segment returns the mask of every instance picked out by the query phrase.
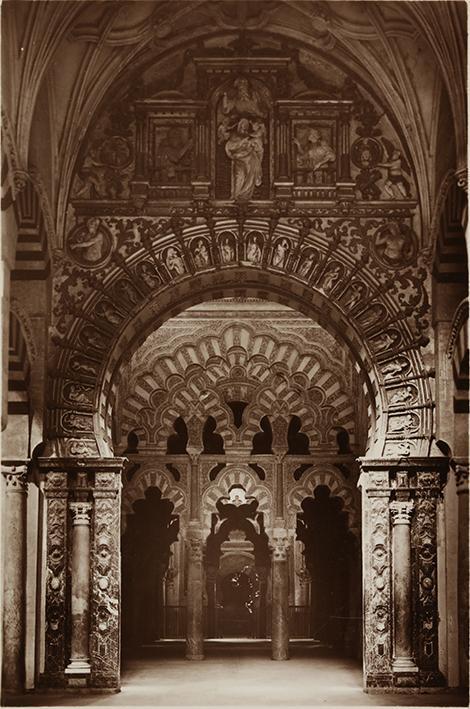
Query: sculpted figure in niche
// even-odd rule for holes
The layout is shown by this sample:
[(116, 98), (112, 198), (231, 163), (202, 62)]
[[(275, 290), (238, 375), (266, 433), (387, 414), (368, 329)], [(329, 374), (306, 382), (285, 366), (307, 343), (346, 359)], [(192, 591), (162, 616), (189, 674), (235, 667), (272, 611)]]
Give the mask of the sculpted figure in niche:
[(298, 168), (305, 168), (312, 172), (312, 173), (328, 165), (327, 164), (336, 160), (336, 155), (332, 148), (317, 129), (311, 128), (307, 135), (306, 141), (303, 144), (298, 138), (294, 137), (293, 141), (297, 149), (296, 163)]
[(202, 268), (209, 265), (210, 256), (206, 244), (203, 239), (199, 239), (194, 249), (194, 262), (197, 267)]
[(87, 220), (86, 229), (82, 228), (77, 231), (69, 238), (68, 245), (70, 250), (77, 253), (77, 260), (85, 264), (95, 265), (102, 261), (107, 256), (106, 251), (107, 240), (103, 230), (100, 227), (100, 219), (93, 217)]
[(238, 77), (233, 83), (232, 89), (224, 93), (219, 108), (218, 126), (217, 133), (219, 144), (224, 144), (225, 152), (231, 163), (231, 199), (239, 201), (247, 201), (252, 199), (256, 188), (262, 185), (262, 166), (264, 154), (264, 146), (267, 141), (265, 119), (269, 102), (269, 97), (265, 89), (255, 87), (246, 77)]
[(160, 278), (154, 266), (148, 262), (144, 262), (139, 265), (137, 270), (139, 275), (147, 286), (152, 289), (159, 285), (161, 282)]
[(405, 360), (401, 360), (397, 361), (393, 361), (388, 363), (383, 367), (382, 372), (385, 379), (391, 379), (400, 375), (406, 370), (408, 366), (408, 362)]
[(231, 237), (229, 235), (222, 237), (221, 248), (221, 253), (223, 262), (226, 263), (234, 261), (235, 255)]
[(82, 359), (78, 356), (73, 356), (70, 361), (70, 369), (75, 372), (78, 373), (91, 376), (96, 376), (96, 368), (94, 365), (88, 364)]
[(229, 96), (227, 92), (224, 93), (222, 99), (222, 112), (227, 115), (235, 113), (238, 114), (244, 114), (261, 117), (264, 115), (263, 106), (263, 98), (257, 90), (250, 87), (249, 81), (244, 77), (239, 77), (233, 81), (234, 90), (231, 92), (233, 96)]
[(121, 317), (111, 304), (105, 301), (100, 301), (95, 308), (95, 312), (99, 317), (103, 318), (113, 325), (118, 325), (121, 321)]
[(334, 286), (338, 280), (341, 274), (342, 269), (339, 264), (334, 264), (327, 270), (324, 276), (322, 289), (326, 292), (330, 291)]
[(273, 254), (272, 265), (282, 269), (285, 265), (286, 258), (289, 250), (289, 245), (288, 240), (284, 238), (279, 241), (276, 246)]
[(253, 263), (259, 263), (261, 260), (261, 249), (259, 245), (257, 237), (254, 235), (252, 235), (249, 240), (247, 246), (247, 250), (246, 254), (247, 260)]
[(362, 283), (356, 282), (352, 282), (347, 292), (349, 296), (345, 302), (345, 307), (352, 309), (358, 304), (363, 297), (365, 293), (365, 287)]
[(182, 130), (179, 127), (175, 126), (169, 128), (157, 147), (155, 153), (155, 179), (162, 184), (184, 184), (188, 183), (190, 179), (191, 163), (191, 151), (193, 144), (193, 140), (191, 136), (185, 137)]
[(309, 274), (310, 271), (314, 264), (316, 253), (311, 250), (306, 257), (305, 260), (301, 260), (298, 271), (298, 275), (303, 278), (306, 278)]
[(167, 251), (166, 258), (166, 265), (169, 271), (174, 275), (183, 275), (186, 271), (183, 260), (176, 249), (174, 247), (170, 247)]

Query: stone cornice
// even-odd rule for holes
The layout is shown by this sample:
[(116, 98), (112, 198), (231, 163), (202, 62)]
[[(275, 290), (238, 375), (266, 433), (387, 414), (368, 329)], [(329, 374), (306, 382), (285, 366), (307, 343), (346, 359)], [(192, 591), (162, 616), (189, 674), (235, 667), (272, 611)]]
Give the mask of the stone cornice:
[(72, 457), (43, 458), (38, 458), (38, 466), (41, 472), (83, 472), (90, 469), (94, 472), (120, 472), (128, 458), (122, 457), (108, 457), (104, 458), (96, 457), (70, 458)]
[(388, 470), (389, 471), (399, 468), (415, 471), (441, 471), (448, 470), (449, 466), (449, 459), (445, 457), (418, 457), (396, 458), (384, 458), (370, 459), (366, 457), (357, 458), (363, 472)]

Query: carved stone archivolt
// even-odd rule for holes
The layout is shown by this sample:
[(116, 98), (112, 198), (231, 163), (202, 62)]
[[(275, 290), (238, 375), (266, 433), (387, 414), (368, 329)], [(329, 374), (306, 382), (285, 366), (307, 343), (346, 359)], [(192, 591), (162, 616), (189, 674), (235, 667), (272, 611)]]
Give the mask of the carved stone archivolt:
[[(150, 95), (117, 96), (91, 128), (77, 163), (72, 198), (76, 222), (65, 238), (65, 252), (57, 255), (54, 282), (54, 376), (50, 392), (48, 431), (56, 454), (106, 454), (112, 451), (111, 423), (121, 363), (167, 318), (198, 302), (225, 295), (245, 294), (284, 302), (317, 319), (346, 345), (358, 365), (370, 411), (369, 450), (375, 454), (412, 456), (424, 453), (432, 431), (432, 396), (420, 349), (427, 344), (428, 283), (429, 265), (423, 252), (413, 167), (389, 116), (346, 75), (341, 86), (321, 89), (330, 94), (327, 107), (296, 53), (291, 56), (284, 46), (264, 51), (242, 43), (218, 54), (214, 47), (188, 51), (178, 74), (179, 89), (170, 96), (157, 90), (154, 81), (149, 84)], [(395, 411), (390, 416), (386, 387), (410, 386), (409, 397), (393, 394)]]
[[(163, 314), (174, 298), (187, 305), (211, 297), (216, 271), (221, 271), (215, 281), (223, 289), (244, 279), (244, 292), (250, 294), (249, 282), (259, 284), (253, 294), (259, 294), (260, 278), (264, 270), (266, 277), (264, 286), (268, 293), (275, 293), (282, 285), (290, 291), (287, 302), (307, 312), (324, 311), (317, 317), (327, 329), (341, 330), (341, 338), (347, 337), (351, 347), (358, 353), (360, 366), (367, 390), (373, 397), (375, 410), (387, 411), (384, 384), (397, 385), (404, 379), (416, 388), (417, 399), (396, 403), (398, 418), (390, 417), (384, 451), (389, 456), (395, 451), (403, 455), (414, 455), (424, 447), (432, 422), (431, 400), (428, 383), (420, 357), (422, 315), (426, 310), (427, 297), (420, 276), (406, 270), (394, 278), (394, 285), (385, 292), (380, 283), (380, 267), (360, 265), (351, 266), (349, 260), (355, 252), (361, 259), (364, 252), (360, 246), (359, 225), (354, 228), (349, 220), (342, 220), (341, 230), (332, 225), (333, 233), (338, 236), (335, 259), (347, 259), (334, 284), (325, 289), (321, 286), (331, 252), (331, 246), (321, 255), (307, 283), (294, 272), (301, 254), (282, 269), (282, 275), (277, 276), (269, 264), (265, 268), (237, 263), (232, 266), (212, 266), (206, 280), (204, 275), (182, 275), (181, 286), (171, 285), (172, 276), (166, 276), (159, 292), (142, 298), (137, 305), (122, 304), (122, 314), (110, 307), (102, 297), (81, 296), (82, 305), (73, 307), (74, 315), (64, 311), (73, 296), (62, 297), (58, 307), (63, 313), (57, 335), (58, 373), (64, 372), (66, 379), (93, 388), (94, 402), (98, 395), (101, 401), (95, 410), (108, 413), (91, 415), (91, 405), (84, 400), (88, 395), (84, 394), (74, 401), (70, 401), (70, 388), (63, 389), (58, 378), (53, 384), (50, 427), (57, 432), (57, 441), (70, 453), (78, 440), (91, 452), (99, 442), (102, 448), (110, 445), (109, 424), (117, 383), (113, 364), (125, 347), (129, 353), (129, 342), (142, 341), (142, 334), (155, 326), (155, 309)], [(356, 279), (364, 285), (365, 291), (361, 301), (351, 308), (349, 291)], [(97, 374), (103, 365), (110, 370), (100, 376), (110, 382), (106, 387), (97, 389)], [(374, 323), (375, 314), (367, 312), (366, 304), (380, 304), (387, 313), (376, 311), (380, 319)], [(118, 329), (119, 334), (110, 355), (104, 356), (108, 341)], [(328, 236), (328, 229), (323, 233), (315, 229), (311, 234), (318, 242)], [(75, 277), (63, 279), (61, 289), (70, 287)], [(260, 225), (257, 229), (269, 248), (269, 238)], [(295, 234), (290, 227), (278, 225), (278, 229), (287, 229), (291, 239)], [(387, 415), (380, 419), (380, 427), (387, 425)], [(290, 286), (286, 280), (286, 270), (290, 272)], [(116, 270), (111, 283), (121, 276)], [(342, 241), (346, 250), (342, 257), (341, 246)], [(403, 316), (409, 308), (410, 317)], [(371, 376), (376, 378), (375, 388)]]

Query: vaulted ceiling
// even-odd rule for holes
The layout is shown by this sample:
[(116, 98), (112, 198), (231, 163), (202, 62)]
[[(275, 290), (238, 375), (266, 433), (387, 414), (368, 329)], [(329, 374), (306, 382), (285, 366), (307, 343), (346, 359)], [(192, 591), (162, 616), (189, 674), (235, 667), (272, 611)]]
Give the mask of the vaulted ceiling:
[[(414, 166), (425, 231), (431, 226), (433, 199), (445, 170), (466, 167), (465, 2), (306, 2), (269, 0), (245, 2), (198, 1), (101, 2), (68, 0), (63, 2), (6, 2), (2, 6), (4, 67), (9, 69), (2, 73), (4, 142), (14, 169), (32, 172), (43, 189), (43, 205), (49, 205), (52, 247), (62, 247), (66, 208), (74, 169), (81, 145), (98, 109), (112, 96), (150, 71), (157, 77), (167, 76), (186, 50), (197, 45), (235, 41), (280, 42), (299, 52), (302, 63), (316, 79), (318, 86), (335, 84), (344, 71), (375, 97), (402, 135)], [(444, 140), (439, 126), (453, 123), (453, 138)]]

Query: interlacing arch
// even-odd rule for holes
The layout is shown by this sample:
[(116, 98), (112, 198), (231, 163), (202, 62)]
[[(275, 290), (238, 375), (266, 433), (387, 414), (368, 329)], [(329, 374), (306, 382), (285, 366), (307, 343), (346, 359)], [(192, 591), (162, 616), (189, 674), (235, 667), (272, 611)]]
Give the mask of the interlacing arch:
[[(426, 343), (422, 336), (428, 297), (424, 288), (425, 270), (409, 267), (398, 269), (390, 281), (390, 271), (367, 253), (364, 243), (371, 240), (377, 229), (377, 220), (325, 217), (306, 235), (293, 225), (293, 219), (278, 221), (274, 233), (288, 235), (293, 245), (291, 253), (283, 268), (270, 265), (272, 223), (262, 219), (247, 220), (241, 233), (246, 235), (254, 226), (263, 238), (264, 261), (254, 264), (247, 262), (244, 251), (235, 263), (221, 263), (217, 235), (219, 230), (238, 227), (236, 220), (223, 220), (213, 232), (211, 242), (211, 264), (206, 268), (197, 270), (184, 249), (185, 271), (176, 278), (159, 270), (161, 285), (150, 288), (137, 278), (135, 266), (154, 257), (158, 260), (161, 249), (171, 244), (179, 250), (196, 235), (211, 235), (207, 226), (180, 228), (178, 240), (170, 225), (155, 227), (153, 218), (135, 218), (136, 230), (146, 229), (145, 246), (130, 238), (120, 218), (104, 217), (102, 223), (113, 229), (117, 241), (128, 254), (126, 263), (116, 258), (105, 267), (99, 284), (88, 274), (81, 272), (80, 288), (84, 291), (79, 305), (74, 305), (71, 290), (78, 273), (65, 261), (60, 277), (62, 296), (57, 323), (57, 378), (53, 380), (49, 426), (56, 452), (106, 455), (112, 452), (111, 421), (122, 363), (145, 341), (147, 336), (169, 318), (200, 302), (222, 297), (250, 296), (279, 302), (307, 314), (345, 343), (351, 352), (368, 400), (369, 430), (369, 452), (389, 456), (426, 454), (432, 429), (432, 402), (429, 384), (420, 349)], [(111, 304), (108, 295), (125, 277), (136, 295), (134, 299)], [(317, 259), (310, 273), (301, 277), (297, 269), (309, 244), (316, 247)], [(71, 386), (76, 395), (76, 381), (83, 387), (79, 402), (70, 396)], [(341, 275), (331, 278), (333, 262), (341, 264)], [(361, 285), (361, 297), (350, 290), (354, 283)]]
[(321, 485), (328, 487), (332, 496), (339, 497), (343, 502), (343, 511), (348, 512), (348, 524), (350, 531), (359, 536), (360, 524), (360, 517), (359, 496), (357, 490), (345, 481), (338, 469), (328, 464), (316, 465), (300, 482), (289, 489), (287, 500), (287, 510), (290, 518), (291, 528), (295, 528), (295, 516), (302, 511), (301, 506), (302, 501), (308, 497), (313, 497), (315, 488)]

